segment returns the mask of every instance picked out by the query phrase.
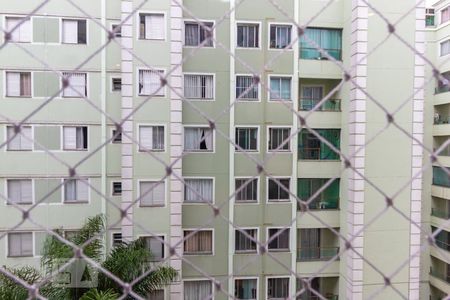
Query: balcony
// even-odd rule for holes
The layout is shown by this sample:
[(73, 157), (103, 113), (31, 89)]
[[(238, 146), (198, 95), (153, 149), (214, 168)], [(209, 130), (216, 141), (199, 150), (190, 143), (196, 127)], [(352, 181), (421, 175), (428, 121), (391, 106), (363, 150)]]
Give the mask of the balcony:
[(338, 300), (339, 284), (339, 277), (333, 277), (316, 277), (311, 280), (310, 283), (311, 288), (318, 292), (323, 297), (319, 297), (308, 289), (301, 280), (297, 279), (297, 291), (304, 290), (296, 299), (299, 300), (316, 300), (325, 298), (331, 300)]
[[(327, 182), (331, 179), (317, 178), (299, 178), (297, 181), (297, 196), (303, 201), (310, 201), (308, 204), (308, 208), (311, 210), (335, 210), (339, 209), (339, 185), (340, 181), (339, 179), (335, 179), (330, 183)], [(326, 188), (324, 189), (317, 195), (313, 199), (309, 199), (313, 196), (326, 184)], [(301, 210), (300, 204), (298, 202), (297, 210)]]
[[(329, 99), (319, 107), (315, 109), (315, 111), (332, 112), (340, 112), (341, 110), (341, 99)], [(321, 99), (315, 99), (301, 98), (299, 101), (299, 110), (304, 111), (308, 111), (313, 110), (314, 107), (319, 103)]]
[(311, 247), (309, 248), (301, 248), (297, 249), (297, 260), (298, 262), (307, 261), (326, 261), (331, 259), (336, 256), (339, 252), (339, 247)]
[(431, 213), (431, 215), (438, 218), (448, 220), (446, 219), (450, 219), (450, 215), (449, 212), (442, 209), (434, 208), (432, 208)]
[[(301, 297), (301, 296), (296, 299), (303, 300), (320, 300), (324, 299), (315, 295), (308, 295), (310, 296)], [(327, 295), (322, 295), (325, 299), (330, 300), (338, 300), (339, 298), (339, 296), (338, 295), (326, 294)]]

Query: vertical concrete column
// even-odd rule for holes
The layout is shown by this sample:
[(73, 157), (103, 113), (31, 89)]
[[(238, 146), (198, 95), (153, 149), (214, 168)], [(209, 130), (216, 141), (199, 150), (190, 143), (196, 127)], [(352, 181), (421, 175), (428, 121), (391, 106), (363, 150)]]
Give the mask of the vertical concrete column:
[[(133, 9), (132, 1), (127, 0), (123, 0), (121, 4), (121, 17), (122, 21), (126, 20), (123, 24), (121, 30), (122, 35), (121, 40), (122, 47), (126, 48), (121, 50), (122, 93), (122, 101), (121, 105), (122, 119), (129, 115), (133, 108), (133, 60), (131, 55), (125, 49), (133, 50), (133, 40), (132, 36), (133, 30), (133, 17), (128, 18)], [(132, 116), (123, 123), (122, 152), (121, 170), (122, 182), (122, 209), (128, 207), (133, 201), (133, 142), (127, 136), (133, 136), (133, 118)], [(124, 218), (121, 225), (122, 229), (122, 238), (126, 241), (133, 240), (133, 222)], [(132, 221), (133, 215), (133, 206), (127, 210), (127, 215)]]
[[(183, 237), (182, 228), (182, 205), (183, 185), (179, 179), (182, 175), (182, 161), (179, 159), (182, 154), (182, 100), (179, 95), (182, 95), (182, 56), (182, 28), (183, 24), (182, 13), (182, 9), (177, 5), (176, 1), (172, 0), (170, 14), (170, 34), (171, 68), (172, 72), (169, 79), (172, 89), (170, 93), (170, 159), (172, 166), (172, 173), (170, 177), (170, 245), (179, 245), (173, 249), (177, 255), (172, 255), (170, 259), (170, 265), (178, 271), (180, 280), (182, 275), (182, 261), (178, 255), (182, 255), (182, 243), (180, 243)], [(183, 299), (183, 294), (181, 280), (172, 284), (170, 290), (170, 299)]]
[[(358, 233), (364, 225), (364, 188), (365, 184), (364, 180), (357, 172), (364, 174), (365, 164), (365, 152), (363, 149), (350, 159), (352, 166), (358, 171), (350, 170), (348, 179), (349, 187), (349, 198), (347, 210), (347, 239), (355, 238), (352, 243), (352, 247), (363, 256), (363, 242), (364, 236), (363, 232)], [(351, 54), (352, 78), (360, 87), (365, 88), (367, 85), (367, 59), (360, 61), (367, 53), (368, 6), (359, 0), (352, 0), (351, 29)], [(349, 155), (365, 144), (366, 120), (366, 96), (355, 84), (351, 84), (350, 90), (349, 121)], [(363, 260), (353, 250), (347, 251), (347, 289), (346, 294), (348, 299), (356, 300), (363, 299)]]
[[(414, 76), (414, 90), (415, 94), (412, 101), (413, 108), (412, 125), (412, 134), (418, 141), (412, 140), (412, 177), (419, 173), (421, 174), (411, 182), (411, 210), (410, 217), (413, 222), (421, 227), (422, 176), (423, 148), (418, 142), (423, 143), (424, 139), (424, 97), (425, 71), (425, 61), (417, 54), (415, 55)], [(420, 280), (420, 254), (421, 238), (420, 229), (412, 223), (410, 225), (410, 255), (412, 258), (409, 265), (409, 299), (414, 300), (419, 298), (420, 294), (419, 290)], [(421, 0), (416, 0), (416, 18), (415, 47), (416, 51), (423, 55), (425, 54), (425, 3), (419, 3)]]

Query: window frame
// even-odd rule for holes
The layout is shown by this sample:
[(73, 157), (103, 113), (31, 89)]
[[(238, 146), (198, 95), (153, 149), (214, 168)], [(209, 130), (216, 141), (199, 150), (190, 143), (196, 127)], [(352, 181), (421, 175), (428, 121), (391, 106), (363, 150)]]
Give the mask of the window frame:
[[(159, 263), (163, 262), (167, 257), (169, 250), (166, 244), (167, 242), (171, 242), (167, 240), (167, 234), (158, 232), (155, 233), (151, 234), (139, 234), (138, 233), (137, 238), (154, 238), (158, 237), (163, 239), (162, 245), (163, 247), (163, 256), (161, 260), (154, 260), (152, 259), (148, 262), (153, 263)], [(169, 261), (164, 261), (166, 262), (168, 262)]]
[[(75, 205), (83, 205), (90, 204), (91, 202), (91, 188), (90, 186), (91, 182), (89, 177), (84, 177), (80, 178), (62, 178), (61, 180), (61, 184), (60, 188), (62, 197), (61, 196), (62, 201), (61, 202), (62, 204)], [(89, 184), (85, 184), (87, 185), (87, 193), (88, 199), (86, 200), (81, 201), (77, 199), (76, 201), (66, 201), (65, 196), (65, 181), (68, 180), (79, 180), (82, 179), (86, 180)]]
[[(118, 181), (112, 180), (111, 183), (111, 196), (121, 196), (122, 194), (122, 190), (123, 192), (122, 188), (123, 186), (122, 181)], [(114, 184), (116, 184), (119, 183), (121, 184), (121, 192), (119, 193), (115, 193), (114, 190)]]
[(439, 10), (439, 25), (437, 26), (443, 25), (449, 22), (450, 20), (450, 16), (448, 20), (444, 21), (443, 22), (442, 15), (445, 10), (448, 10), (449, 11), (448, 13), (450, 14), (450, 6), (448, 5)]
[[(167, 25), (167, 13), (166, 11), (148, 10), (139, 10), (136, 14), (136, 40), (139, 41), (159, 41), (164, 42), (168, 40), (168, 35), (170, 30), (170, 26)], [(144, 15), (163, 15), (163, 21), (164, 31), (163, 35), (165, 37), (161, 39), (159, 38), (153, 38), (149, 39), (140, 37), (140, 20), (141, 14)]]
[(185, 282), (198, 281), (206, 281), (210, 282), (211, 286), (211, 300), (214, 300), (215, 298), (215, 290), (213, 281), (208, 278), (200, 277), (196, 277), (192, 278), (185, 278), (181, 280), (182, 284), (182, 290), (184, 294), (185, 285), (184, 287)]
[[(91, 43), (89, 43), (90, 38), (89, 34), (90, 26), (89, 22), (90, 23), (88, 18), (70, 17), (62, 17), (58, 19), (60, 19), (59, 26), (59, 34), (60, 44), (63, 45), (83, 45), (87, 46)], [(73, 21), (85, 21), (86, 23), (86, 43), (68, 43), (64, 42), (64, 38), (63, 27), (64, 20)]]
[[(137, 151), (139, 153), (153, 152), (158, 153), (166, 153), (168, 150), (167, 144), (168, 142), (168, 135), (167, 124), (165, 123), (138, 123), (137, 126), (137, 139), (139, 143), (140, 144), (136, 145)], [(164, 136), (164, 142), (163, 149), (150, 149), (144, 150), (142, 147), (141, 149), (141, 145), (140, 140), (141, 142), (140, 129), (142, 127), (163, 127), (164, 133), (163, 138)]]
[[(114, 135), (117, 130), (118, 129), (114, 128), (113, 129), (112, 128), (110, 132), (111, 134), (111, 139), (110, 143), (113, 144), (122, 144), (122, 133), (115, 138)], [(120, 141), (115, 139), (119, 137), (120, 135)]]
[(257, 131), (256, 149), (249, 149), (251, 150), (246, 149), (242, 150), (236, 149), (236, 146), (233, 147), (235, 153), (252, 153), (256, 154), (260, 152), (260, 139), (261, 141), (260, 134), (260, 126), (258, 125), (236, 125), (234, 126), (234, 130), (235, 136), (234, 134), (235, 139), (234, 142), (237, 146), (238, 142), (236, 139), (236, 134), (238, 129), (256, 129)]
[[(243, 20), (236, 20), (235, 23), (235, 48), (238, 49), (262, 49), (262, 43), (263, 45), (262, 36), (262, 26), (263, 26), (261, 21)], [(244, 47), (238, 46), (238, 26), (241, 25), (257, 25), (258, 27), (258, 47)]]
[[(267, 99), (268, 102), (273, 103), (292, 103), (293, 106), (294, 99), (295, 97), (293, 88), (294, 84), (294, 79), (292, 75), (286, 74), (269, 74), (267, 83), (268, 89), (266, 89)], [(290, 79), (290, 95), (289, 99), (285, 99), (279, 98), (276, 99), (271, 97), (271, 79), (273, 78), (286, 79)]]
[(248, 98), (240, 98), (239, 100), (236, 94), (237, 84), (237, 77), (254, 77), (254, 74), (246, 73), (235, 73), (234, 82), (234, 95), (232, 96), (238, 103), (241, 102), (248, 102), (252, 103), (261, 102), (262, 88), (262, 82), (261, 78), (258, 84), (257, 83), (258, 92), (258, 96), (256, 99)]
[(114, 27), (120, 26), (120, 30), (114, 34), (114, 38), (116, 39), (120, 39), (122, 37), (122, 33), (123, 25), (120, 24), (120, 21), (119, 23), (117, 22), (111, 22), (110, 25), (110, 29), (112, 33), (114, 31)]
[[(205, 153), (215, 153), (216, 147), (215, 143), (216, 137), (216, 131), (215, 129), (211, 129), (208, 125), (200, 124), (202, 125), (190, 124), (183, 124), (182, 144), (182, 149), (183, 153), (188, 153), (192, 154), (196, 153), (200, 154)], [(212, 130), (211, 139), (212, 137), (212, 150), (200, 150), (202, 149), (196, 150), (185, 150), (185, 129), (187, 128), (203, 128), (207, 129)]]
[(184, 176), (182, 177), (184, 181), (187, 179), (192, 179), (196, 180), (200, 179), (212, 180), (212, 197), (211, 202), (186, 202), (185, 199), (185, 184), (182, 183), (183, 190), (182, 205), (213, 205), (215, 204), (216, 196), (215, 198), (216, 186), (215, 177), (209, 176)]
[(167, 178), (165, 178), (162, 182), (164, 185), (164, 203), (163, 205), (159, 204), (154, 204), (150, 205), (146, 204), (144, 205), (142, 204), (141, 195), (141, 183), (149, 182), (151, 183), (155, 183), (160, 182), (162, 178), (143, 178), (137, 180), (137, 190), (136, 188), (138, 199), (139, 197), (139, 207), (142, 208), (164, 208), (167, 206), (168, 190)]
[[(35, 135), (35, 126), (31, 124), (25, 124), (21, 126), (23, 130), (24, 127), (30, 127), (31, 129), (31, 137), (33, 141), (32, 143), (31, 141), (31, 149), (9, 149), (9, 143), (6, 143), (6, 144), (3, 151), (10, 152), (32, 152), (36, 151), (35, 142), (34, 143)], [(13, 127), (15, 127), (7, 124), (6, 123), (4, 127), (4, 131), (5, 143), (8, 139), (8, 128)], [(20, 135), (21, 133), (17, 134)]]
[(162, 93), (162, 95), (154, 94), (155, 95), (147, 94), (141, 94), (140, 91), (140, 83), (139, 79), (141, 70), (142, 71), (161, 72), (162, 72), (162, 76), (165, 77), (167, 72), (166, 68), (154, 67), (150, 68), (141, 66), (137, 68), (135, 88), (136, 86), (136, 97), (143, 97), (151, 99), (149, 100), (155, 99), (166, 98), (168, 97), (167, 92), (167, 86), (162, 87), (162, 89), (158, 93)]
[(259, 294), (259, 277), (255, 276), (236, 276), (238, 277), (233, 277), (233, 287), (232, 285), (233, 296), (237, 299), (238, 299), (236, 295), (235, 296), (236, 282), (238, 280), (256, 280), (256, 300), (260, 299)]
[[(110, 247), (111, 249), (114, 248), (114, 236), (115, 234), (119, 234), (123, 235), (122, 234), (122, 232), (120, 231), (111, 231), (110, 234)], [(121, 237), (121, 242), (123, 242), (123, 236), (122, 236)]]
[(292, 296), (291, 295), (292, 284), (291, 281), (291, 277), (287, 276), (279, 275), (281, 276), (266, 276), (265, 288), (265, 299), (269, 300), (274, 299), (280, 299), (278, 298), (269, 298), (268, 291), (269, 293), (269, 284), (268, 286), (269, 279), (288, 279), (288, 297)]
[(186, 228), (182, 228), (182, 232), (183, 234), (182, 236), (184, 241), (188, 241), (185, 238), (185, 232), (188, 231), (202, 232), (203, 231), (210, 231), (212, 236), (211, 237), (212, 244), (211, 247), (211, 251), (210, 253), (206, 252), (185, 252), (184, 246), (184, 242), (183, 241), (182, 247), (183, 251), (183, 255), (192, 256), (215, 256), (215, 228), (200, 228), (202, 229), (192, 227), (188, 227)]
[(256, 249), (254, 250), (237, 250), (236, 248), (236, 244), (235, 242), (236, 236), (239, 231), (235, 228), (233, 233), (233, 237), (234, 253), (235, 255), (242, 254), (258, 254), (260, 253), (260, 249), (258, 243), (256, 243), (261, 241), (260, 232), (259, 228), (257, 227), (239, 227), (239, 229), (244, 230), (256, 230), (256, 238), (257, 242), (255, 242)]
[[(194, 46), (188, 45), (186, 45), (186, 34), (185, 36), (186, 30), (186, 23), (194, 23), (200, 26), (198, 23), (199, 21), (203, 23), (212, 23), (212, 29), (213, 27), (212, 36), (213, 37), (211, 41), (212, 42), (212, 46), (204, 46), (200, 48), (203, 49), (212, 49), (216, 48), (216, 44), (215, 40), (217, 40), (216, 29), (216, 22), (215, 20), (207, 19), (199, 19), (183, 18), (182, 23), (182, 47), (185, 48), (197, 48), (202, 42), (199, 42), (199, 45)], [(199, 40), (200, 41), (200, 37)]]
[(234, 200), (234, 204), (241, 205), (250, 205), (259, 204), (260, 202), (260, 178), (259, 176), (255, 177), (249, 176), (238, 176), (234, 177), (234, 183), (233, 181), (234, 187), (234, 192), (236, 193), (236, 185), (236, 180), (247, 180), (249, 179), (256, 180), (257, 188), (257, 197), (256, 201), (243, 201), (241, 200), (237, 201), (236, 198), (236, 194), (235, 195), (233, 198)]
[[(5, 253), (6, 258), (10, 258), (14, 259), (15, 258), (19, 259), (21, 258), (30, 257), (34, 258), (36, 254), (35, 243), (35, 232), (33, 231), (11, 231), (13, 232), (8, 232), (6, 236), (5, 243), (6, 249)], [(10, 243), (10, 239), (9, 235), (11, 234), (31, 234), (32, 248), (32, 254), (30, 255), (17, 255), (11, 256), (10, 253), (9, 249)]]
[(293, 135), (292, 134), (292, 130), (293, 130), (291, 126), (284, 126), (280, 125), (278, 126), (267, 126), (266, 135), (266, 145), (267, 143), (266, 149), (267, 153), (291, 153), (292, 151), (292, 141), (295, 137), (295, 136), (290, 139), (288, 143), (289, 147), (289, 149), (285, 150), (281, 149), (275, 150), (276, 149), (272, 150), (270, 148), (270, 129), (289, 129), (289, 136)]
[[(438, 55), (439, 59), (440, 57), (444, 57), (450, 55), (450, 38), (448, 37), (445, 38), (438, 41), (439, 46), (437, 47)], [(442, 44), (444, 44), (445, 43), (449, 43), (449, 52), (445, 54), (442, 54)]]
[[(65, 125), (61, 126), (60, 134), (61, 142), (61, 150), (65, 152), (71, 152), (69, 151), (75, 152), (79, 152), (90, 151), (90, 144), (89, 140), (90, 134), (90, 126), (86, 125), (79, 125), (76, 124), (72, 125)], [(87, 145), (86, 149), (68, 149), (65, 147), (64, 130), (65, 127), (76, 127), (74, 128), (81, 127), (86, 127), (87, 129)]]
[[(111, 86), (110, 91), (112, 93), (120, 93), (122, 90), (122, 79), (120, 75), (118, 76), (117, 76), (113, 75), (115, 76), (110, 76), (110, 88)], [(121, 88), (119, 89), (115, 89), (114, 86), (114, 80), (117, 80), (118, 78), (121, 82)]]
[[(32, 205), (36, 203), (35, 192), (35, 180), (34, 178), (30, 178), (26, 177), (28, 178), (5, 178), (4, 183), (4, 188), (6, 199), (4, 199), (4, 204), (7, 206), (13, 206), (15, 205), (19, 206)], [(20, 203), (12, 204), (14, 203), (9, 203), (8, 198), (9, 198), (8, 193), (9, 195), (8, 185), (8, 181), (10, 181), (11, 180), (30, 180), (31, 182), (31, 202), (29, 203)]]
[[(3, 70), (3, 97), (7, 99), (12, 98), (17, 98), (24, 99), (35, 98), (34, 95), (34, 75), (35, 71), (20, 70), (14, 69), (10, 69), (6, 70), (7, 69)], [(9, 73), (29, 73), (30, 75), (31, 88), (31, 92), (30, 96), (10, 96), (8, 95), (7, 80), (7, 74)]]
[[(65, 99), (79, 99), (90, 98), (90, 87), (89, 83), (90, 79), (89, 72), (79, 71), (75, 72), (69, 71), (63, 71), (61, 72), (63, 76), (59, 77), (59, 81), (60, 95), (59, 93), (60, 98)], [(85, 96), (81, 98), (78, 94), (74, 96), (65, 96), (64, 93), (65, 89), (63, 89), (63, 84), (62, 84), (64, 73), (69, 74), (84, 74), (85, 76)], [(73, 91), (73, 88), (69, 90)]]
[[(278, 226), (269, 226), (271, 227), (266, 227), (266, 235), (267, 251), (270, 252), (278, 253), (281, 252), (294, 253), (294, 251), (291, 251), (291, 247), (292, 239), (291, 235), (292, 233), (292, 228), (290, 227), (284, 228), (286, 227)], [(269, 246), (270, 243), (267, 242), (271, 239), (270, 233), (270, 229), (274, 229), (279, 231), (284, 229), (284, 232), (288, 231), (288, 236), (289, 238), (288, 245), (289, 243), (288, 248), (282, 248), (270, 249)], [(280, 235), (276, 236), (279, 237)]]
[[(215, 101), (216, 99), (216, 73), (200, 72), (183, 72), (182, 80), (183, 92), (183, 98), (190, 100), (188, 101), (204, 102)], [(187, 75), (200, 76), (212, 76), (213, 80), (213, 85), (212, 87), (213, 91), (212, 95), (213, 94), (212, 98), (189, 98), (185, 97), (185, 76)]]
[[(13, 43), (28, 44), (32, 44), (34, 40), (34, 19), (33, 21), (34, 16), (20, 15), (11, 15), (7, 14), (3, 16), (3, 29), (6, 30), (7, 24), (7, 19), (28, 19), (30, 23), (30, 30), (29, 34), (30, 36), (30, 40), (28, 41), (10, 41)], [(25, 22), (18, 27), (19, 29)]]
[[(292, 191), (293, 186), (292, 183), (292, 177), (290, 176), (271, 176), (274, 178), (278, 180), (282, 180), (287, 179), (289, 180), (289, 191), (288, 195), (289, 199), (284, 199), (270, 200), (269, 197), (269, 182), (274, 179), (267, 177), (266, 178), (266, 203), (269, 204), (270, 204), (291, 203), (292, 201), (293, 196), (291, 195), (293, 194)], [(280, 185), (275, 182), (278, 186)]]
[[(292, 43), (294, 39), (295, 35), (294, 36), (294, 31), (295, 25), (294, 27), (292, 23), (286, 22), (268, 22), (267, 27), (268, 25), (267, 36), (267, 49), (270, 51), (293, 51), (294, 46), (295, 48), (295, 43)], [(291, 27), (291, 31), (290, 40), (289, 44), (292, 44), (291, 46), (292, 47), (280, 48), (272, 48), (271, 45), (271, 38), (270, 34), (272, 25), (273, 26), (289, 26)]]

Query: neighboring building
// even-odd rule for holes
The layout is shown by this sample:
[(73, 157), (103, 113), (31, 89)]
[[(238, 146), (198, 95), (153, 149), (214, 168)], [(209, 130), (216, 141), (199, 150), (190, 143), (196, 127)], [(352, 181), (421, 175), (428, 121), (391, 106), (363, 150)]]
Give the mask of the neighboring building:
[[(401, 299), (400, 293), (411, 299), (439, 298), (450, 292), (450, 261), (433, 246), (407, 262), (427, 240), (417, 227), (448, 229), (450, 181), (438, 167), (408, 182), (429, 160), (419, 141), (437, 149), (450, 136), (448, 84), (424, 85), (433, 72), (419, 54), (424, 53), (446, 78), (450, 69), (446, 54), (450, 54), (450, 1), (441, 1), (428, 11), (419, 0), (374, 1), (377, 14), (361, 1), (276, 0), (282, 12), (267, 0), (161, 0), (157, 1), (119, 0), (77, 1), (83, 11), (66, 1), (50, 1), (24, 22), (23, 18), (35, 7), (14, 0), (0, 5), (3, 26), (7, 31), (23, 22), (10, 38), (15, 42), (0, 49), (1, 107), (0, 144), (15, 133), (13, 124), (30, 115), (21, 130), (26, 137), (14, 137), (0, 152), (0, 195), (7, 196), (0, 209), (0, 265), (38, 265), (44, 234), (41, 227), (61, 228), (68, 233), (78, 229), (88, 216), (105, 213), (109, 229), (105, 239), (109, 250), (116, 242), (147, 236), (156, 260), (166, 260), (181, 273), (180, 281), (158, 294), (159, 299), (203, 299), (212, 292), (216, 300), (229, 298), (209, 279), (213, 277), (223, 290), (240, 299), (284, 299), (303, 289), (299, 278), (311, 278), (310, 285), (328, 299), (365, 299), (380, 290), (379, 299)], [(300, 31), (294, 24), (308, 24), (305, 34), (328, 53), (324, 54), (310, 45), (304, 36), (295, 42)], [(306, 200), (326, 184), (304, 213), (290, 193)], [(121, 20), (125, 22), (106, 48), (101, 48), (110, 38), (103, 28), (116, 29)], [(378, 12), (395, 24), (395, 31), (403, 40), (389, 34), (387, 25)], [(438, 238), (439, 249), (450, 249), (446, 230)], [(248, 236), (265, 242), (272, 237), (265, 254)], [(21, 224), (22, 214), (11, 202), (26, 210), (32, 207), (28, 220)], [(161, 245), (161, 239), (172, 244), (185, 261)], [(303, 120), (329, 143), (301, 127)], [(309, 112), (325, 95), (329, 98), (315, 113)], [(64, 83), (59, 75), (65, 76), (72, 86), (59, 93)], [(347, 251), (343, 238), (351, 239), (354, 251)], [(437, 159), (450, 167), (445, 150)], [(299, 299), (319, 299), (308, 290)], [(386, 111), (396, 112), (388, 128)], [(332, 148), (340, 149), (350, 160), (342, 159)], [(417, 8), (396, 23), (413, 5), (417, 1)], [(166, 85), (161, 87), (161, 76), (168, 76)], [(395, 210), (386, 205), (392, 196)], [(395, 125), (416, 137), (414, 141)], [(390, 288), (381, 274), (390, 276)], [(69, 179), (71, 171), (82, 179)], [(121, 127), (113, 122), (126, 118)], [(121, 209), (126, 209), (126, 218), (121, 218)], [(198, 19), (212, 31), (199, 26)], [(415, 54), (404, 42), (418, 50)], [(181, 178), (192, 188), (184, 187)], [(328, 261), (340, 253), (338, 260)]]

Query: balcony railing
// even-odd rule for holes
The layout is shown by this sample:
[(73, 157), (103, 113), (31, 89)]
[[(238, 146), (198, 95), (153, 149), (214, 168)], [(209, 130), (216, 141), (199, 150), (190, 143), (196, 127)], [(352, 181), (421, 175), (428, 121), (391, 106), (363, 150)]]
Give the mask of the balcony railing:
[(439, 117), (434, 119), (434, 125), (449, 124), (450, 124), (450, 117), (445, 117), (439, 116)]
[(443, 86), (439, 86), (435, 88), (435, 94), (438, 94), (450, 91), (450, 86), (448, 85), (441, 85)]
[(441, 273), (434, 270), (432, 270), (430, 271), (430, 275), (431, 275), (448, 283), (450, 283), (450, 276), (449, 276), (446, 274)]
[(448, 211), (443, 210), (435, 208), (432, 208), (431, 215), (438, 218), (445, 219), (450, 219), (450, 215)]
[[(311, 210), (334, 210), (339, 209), (339, 198), (335, 199), (329, 199), (318, 201), (313, 201), (308, 204), (308, 208)], [(300, 207), (299, 203), (297, 206), (297, 210), (301, 210)], [(309, 197), (304, 199), (302, 200), (307, 200)]]
[[(307, 47), (300, 47), (300, 58), (303, 59), (311, 59), (324, 60), (328, 60), (328, 57), (325, 56), (315, 48)], [(327, 52), (329, 56), (333, 57), (334, 59), (339, 61), (342, 60), (342, 51), (341, 49), (337, 49), (323, 48), (323, 50)]]
[[(300, 296), (296, 298), (299, 300), (319, 300), (324, 299), (315, 295), (311, 295), (309, 296)], [(338, 300), (340, 296), (332, 294), (327, 294), (329, 293), (323, 294), (321, 293), (325, 299), (330, 300)]]
[(435, 240), (436, 246), (444, 250), (449, 251), (450, 251), (450, 244), (445, 241), (439, 240), (437, 237)]
[(311, 247), (307, 248), (301, 248), (297, 249), (297, 261), (317, 261), (328, 260), (332, 258), (338, 254), (339, 252), (339, 247)]
[[(341, 99), (328, 99), (328, 100), (315, 110), (316, 111), (337, 111), (335, 112), (341, 111)], [(317, 99), (301, 98), (299, 102), (299, 110), (309, 111), (313, 109), (321, 100), (322, 99)]]

